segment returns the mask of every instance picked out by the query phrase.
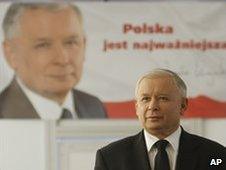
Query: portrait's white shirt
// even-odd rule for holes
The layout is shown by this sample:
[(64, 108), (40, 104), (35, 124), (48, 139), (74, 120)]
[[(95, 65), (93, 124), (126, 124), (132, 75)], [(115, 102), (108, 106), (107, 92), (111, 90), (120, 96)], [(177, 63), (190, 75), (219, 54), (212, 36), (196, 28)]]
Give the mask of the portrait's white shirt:
[[(169, 136), (165, 138), (169, 143), (167, 147), (166, 146), (166, 151), (168, 155), (170, 167), (171, 170), (175, 170), (177, 154), (178, 154), (179, 143), (181, 132), (181, 127), (179, 127), (176, 131)], [(144, 131), (144, 135), (146, 143), (146, 147), (149, 154), (149, 158), (150, 164), (152, 169), (154, 169), (154, 163), (155, 157), (157, 153), (157, 148), (156, 148), (153, 146), (159, 139), (156, 137), (152, 135), (145, 130)]]
[(61, 105), (60, 106), (57, 102), (50, 99), (44, 97), (34, 92), (25, 86), (25, 85), (17, 76), (17, 81), (20, 86), (25, 94), (28, 98), (33, 106), (40, 117), (41, 119), (46, 120), (56, 120), (60, 119), (62, 112), (63, 108), (65, 108), (71, 111), (73, 118), (77, 118), (77, 115), (74, 108), (73, 93), (70, 91), (67, 95), (63, 104)]

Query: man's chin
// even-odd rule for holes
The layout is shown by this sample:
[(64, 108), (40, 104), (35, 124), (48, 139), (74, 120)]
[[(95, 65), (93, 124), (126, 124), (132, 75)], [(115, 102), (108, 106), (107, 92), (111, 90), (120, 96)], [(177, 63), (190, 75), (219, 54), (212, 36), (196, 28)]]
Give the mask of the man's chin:
[(64, 95), (66, 96), (70, 90), (72, 90), (74, 86), (72, 85), (66, 84), (62, 84), (58, 85), (60, 84), (56, 85), (57, 84), (53, 85), (47, 88), (43, 91), (44, 93), (44, 95), (48, 95), (59, 96), (64, 96)]
[(58, 92), (63, 91), (69, 91), (76, 85), (77, 81), (68, 79), (68, 80), (61, 81), (59, 80), (51, 81), (49, 84), (48, 90), (49, 88), (50, 92), (51, 90), (56, 92), (60, 91)]
[(67, 95), (68, 92), (74, 88), (71, 86), (66, 86), (64, 87), (54, 88), (48, 91), (53, 94), (54, 94), (58, 95), (57, 94), (61, 95), (60, 94), (62, 95), (63, 94)]
[(162, 124), (158, 122), (154, 122), (150, 123), (151, 122), (146, 122), (145, 126), (147, 130), (156, 131), (158, 131), (162, 129), (163, 125)]
[(49, 75), (45, 77), (46, 81), (47, 81), (51, 84), (53, 85), (55, 84), (56, 86), (60, 86), (60, 85), (64, 86), (64, 84), (74, 84), (78, 82), (80, 78), (79, 77), (78, 75), (72, 74), (65, 74), (61, 75), (57, 74), (58, 75)]

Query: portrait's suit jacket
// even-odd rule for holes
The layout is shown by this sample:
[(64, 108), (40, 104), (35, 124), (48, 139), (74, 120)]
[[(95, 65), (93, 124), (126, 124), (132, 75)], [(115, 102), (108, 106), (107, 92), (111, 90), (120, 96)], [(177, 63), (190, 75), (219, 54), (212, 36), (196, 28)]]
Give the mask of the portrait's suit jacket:
[[(144, 136), (143, 131), (138, 134), (112, 143), (98, 150), (96, 156), (95, 170), (151, 170), (147, 151)], [(217, 143), (207, 139), (194, 135), (190, 134), (183, 130), (182, 130), (179, 147), (176, 166), (176, 170), (226, 170), (226, 153), (225, 148), (221, 145)], [(211, 159), (218, 159), (218, 158), (222, 159), (223, 163), (219, 165), (210, 165)]]
[[(10, 84), (0, 95), (0, 118), (40, 118), (34, 107), (33, 107), (31, 103), (15, 79), (10, 83)], [(105, 118), (107, 115), (103, 106), (103, 105), (100, 100), (96, 97), (86, 93), (76, 90), (73, 89), (73, 94), (76, 113), (77, 113), (79, 118)]]

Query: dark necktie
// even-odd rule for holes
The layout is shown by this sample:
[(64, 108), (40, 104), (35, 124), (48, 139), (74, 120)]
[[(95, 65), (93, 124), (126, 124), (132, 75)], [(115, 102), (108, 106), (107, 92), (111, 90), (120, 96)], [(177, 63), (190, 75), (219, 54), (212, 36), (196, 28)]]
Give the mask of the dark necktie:
[(166, 150), (165, 151), (167, 144), (168, 146), (168, 141), (164, 140), (160, 140), (156, 142), (155, 145), (158, 150), (157, 155), (156, 153), (155, 159), (154, 170), (170, 170), (169, 161), (168, 156)]
[(62, 115), (61, 114), (61, 119), (72, 119), (73, 117), (71, 111), (65, 108), (63, 108)]

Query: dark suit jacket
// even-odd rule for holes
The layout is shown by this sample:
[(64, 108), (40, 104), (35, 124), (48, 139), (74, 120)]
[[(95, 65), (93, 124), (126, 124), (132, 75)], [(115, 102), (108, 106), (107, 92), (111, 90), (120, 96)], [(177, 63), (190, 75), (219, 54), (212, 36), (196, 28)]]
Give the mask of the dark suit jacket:
[[(10, 83), (10, 84), (0, 95), (0, 118), (40, 118), (35, 109), (29, 100), (20, 87), (15, 79)], [(82, 92), (78, 90), (73, 90), (73, 94), (75, 103), (75, 109), (77, 113), (79, 118), (105, 118), (107, 114), (106, 113), (102, 103), (101, 102), (98, 98), (89, 94)]]
[[(138, 134), (112, 143), (98, 150), (96, 156), (95, 170), (151, 170), (147, 151), (144, 137), (143, 131)], [(177, 157), (176, 170), (226, 170), (226, 153), (225, 148), (221, 145), (217, 143), (207, 139), (194, 135), (190, 134), (183, 130), (181, 134), (178, 155)], [(211, 159), (219, 159), (219, 157), (223, 161), (219, 166), (214, 165), (210, 166)]]

